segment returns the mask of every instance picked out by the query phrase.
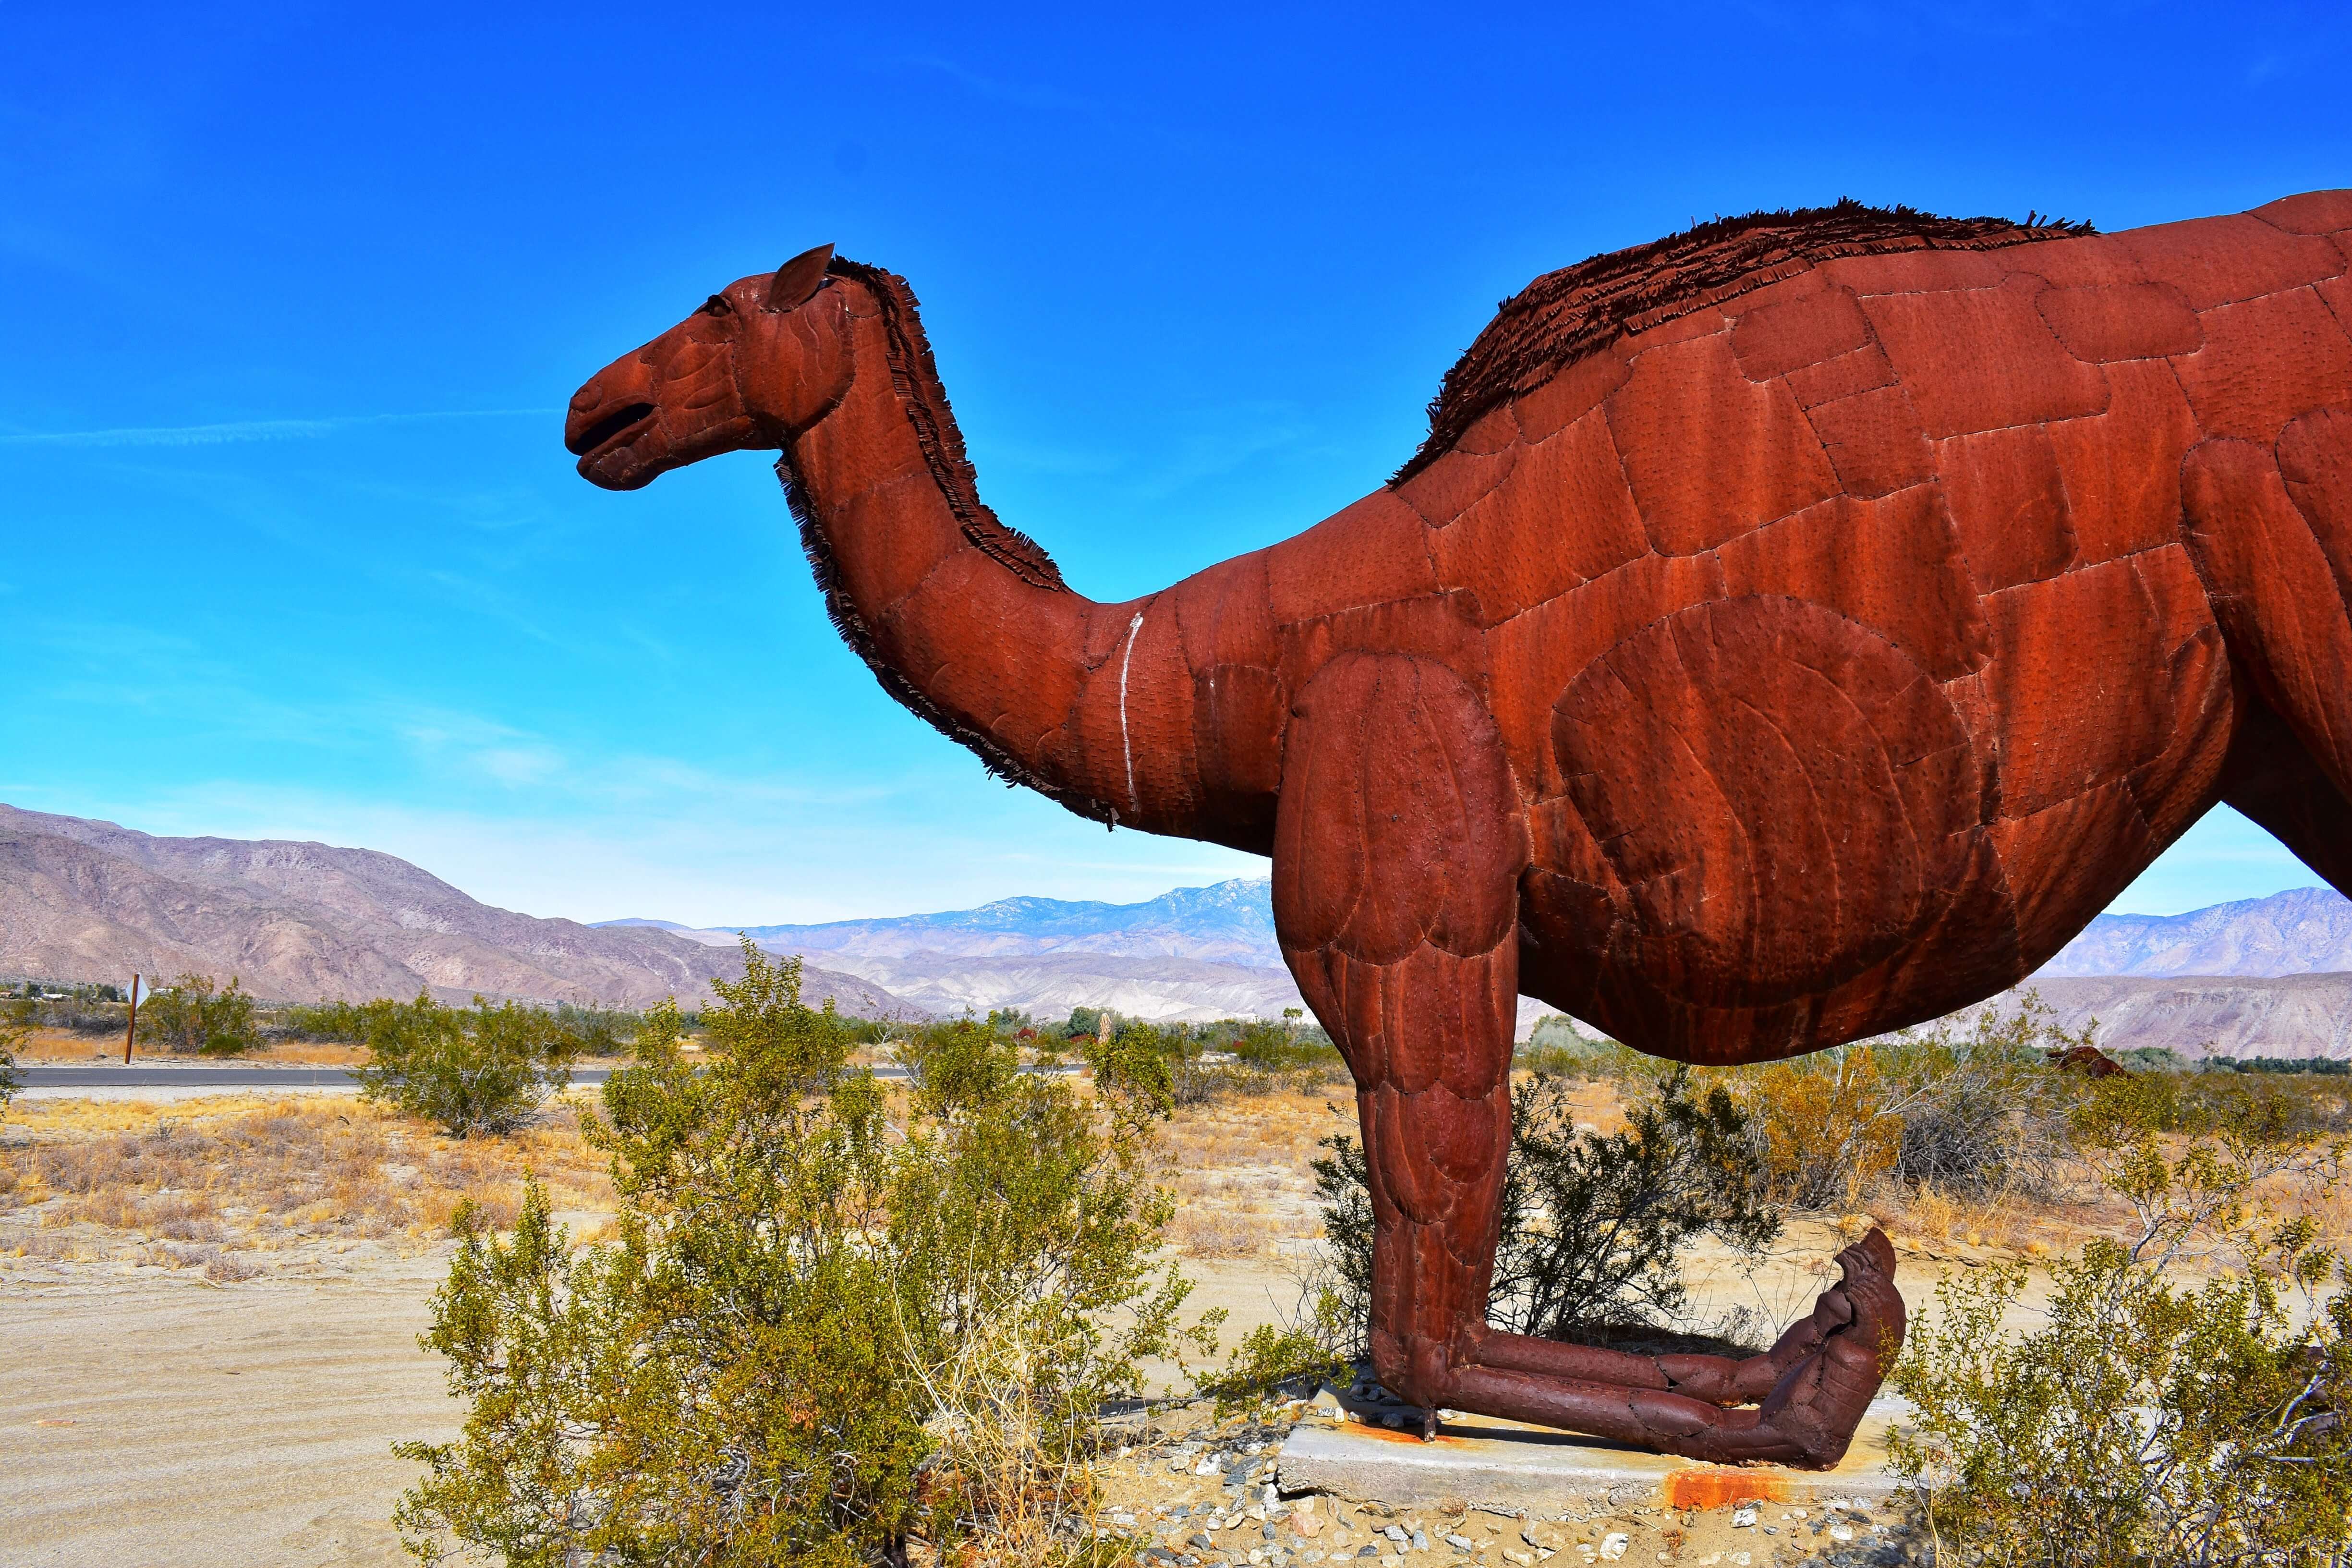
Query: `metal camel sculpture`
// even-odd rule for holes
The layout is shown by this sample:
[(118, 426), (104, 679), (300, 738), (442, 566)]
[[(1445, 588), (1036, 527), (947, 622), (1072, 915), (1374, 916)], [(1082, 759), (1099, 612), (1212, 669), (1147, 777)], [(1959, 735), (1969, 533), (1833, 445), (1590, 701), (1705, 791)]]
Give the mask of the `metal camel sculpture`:
[(1638, 1356), (1496, 1332), (1485, 1321), (1506, 1155), (1515, 997), (1528, 993), (1655, 1055), (1706, 1064), (1780, 1058), (1936, 1017), (2032, 972), (2217, 801), (2243, 810), (2340, 890), (2352, 886), (2352, 192), (2328, 192), (2231, 216), (2116, 234), (1855, 206), (1735, 218), (1542, 277), (1507, 303), (1443, 383), (1428, 441), (1391, 483), (1301, 534), (1127, 604), (1094, 604), (981, 501), (906, 283), (821, 248), (729, 287), (673, 329), (600, 372), (572, 399), (565, 442), (590, 481), (621, 490), (722, 451), (771, 448), (836, 626), (892, 695), (1010, 778), (1094, 820), (1271, 855), (1277, 932), (1290, 968), (1357, 1079), (1377, 1220), (1371, 1343), (1380, 1377), (1412, 1401), (1555, 1426), (1710, 1460), (1836, 1463), (1905, 1329), (1890, 1244), (1875, 1231), (1841, 1256), (1843, 1279), (1762, 1357)]

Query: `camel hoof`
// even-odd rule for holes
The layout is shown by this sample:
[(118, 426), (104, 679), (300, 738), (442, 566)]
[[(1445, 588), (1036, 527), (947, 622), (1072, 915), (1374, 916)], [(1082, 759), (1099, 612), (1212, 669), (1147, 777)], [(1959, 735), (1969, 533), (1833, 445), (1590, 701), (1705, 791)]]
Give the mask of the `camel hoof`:
[(1907, 1325), (1904, 1302), (1894, 1284), (1895, 1253), (1884, 1232), (1875, 1227), (1837, 1256), (1843, 1278), (1836, 1289), (1844, 1295), (1845, 1321), (1828, 1333), (1820, 1347), (1794, 1366), (1762, 1404), (1761, 1425), (1780, 1434), (1799, 1456), (1788, 1462), (1805, 1468), (1832, 1468), (1843, 1457), (1904, 1338)]

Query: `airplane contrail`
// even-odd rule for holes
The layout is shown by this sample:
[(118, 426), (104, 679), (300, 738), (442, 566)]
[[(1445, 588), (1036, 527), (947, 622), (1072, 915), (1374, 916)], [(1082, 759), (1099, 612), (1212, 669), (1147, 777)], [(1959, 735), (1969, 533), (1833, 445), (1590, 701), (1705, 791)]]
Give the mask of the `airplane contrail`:
[(251, 420), (192, 426), (127, 427), (67, 432), (22, 432), (0, 434), (0, 445), (88, 447), (184, 447), (246, 442), (315, 438), (369, 425), (515, 416), (551, 416), (561, 411), (551, 408), (432, 411), (336, 416), (327, 418)]

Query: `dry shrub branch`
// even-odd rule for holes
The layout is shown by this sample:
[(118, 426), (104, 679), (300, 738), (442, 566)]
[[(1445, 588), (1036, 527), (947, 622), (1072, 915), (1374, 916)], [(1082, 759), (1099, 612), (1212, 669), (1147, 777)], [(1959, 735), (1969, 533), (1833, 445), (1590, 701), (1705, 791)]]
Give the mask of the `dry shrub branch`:
[[(1627, 1127), (1611, 1133), (1578, 1129), (1570, 1080), (1538, 1072), (1515, 1087), (1512, 1099), (1513, 1150), (1506, 1182), (1489, 1318), (1512, 1331), (1599, 1343), (1674, 1337), (1672, 1348), (1717, 1349), (1680, 1331), (1688, 1301), (1680, 1257), (1700, 1237), (1711, 1237), (1738, 1251), (1757, 1253), (1779, 1235), (1782, 1215), (1766, 1194), (1760, 1163), (1751, 1145), (1749, 1116), (1720, 1083), (1698, 1089), (1687, 1068), (1653, 1079), (1627, 1108)], [(1352, 1137), (1333, 1135), (1315, 1165), (1331, 1255), (1329, 1288), (1342, 1319), (1360, 1326), (1369, 1316), (1374, 1228), (1366, 1152)], [(1351, 1349), (1352, 1335), (1318, 1341), (1334, 1350)], [(1332, 1309), (1320, 1301), (1307, 1316), (1318, 1320)]]

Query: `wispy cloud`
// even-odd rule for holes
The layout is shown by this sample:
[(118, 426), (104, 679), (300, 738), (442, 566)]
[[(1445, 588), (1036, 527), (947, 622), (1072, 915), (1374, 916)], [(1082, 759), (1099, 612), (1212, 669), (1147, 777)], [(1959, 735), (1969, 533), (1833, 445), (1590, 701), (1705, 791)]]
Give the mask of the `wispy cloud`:
[(971, 70), (952, 60), (936, 57), (916, 57), (910, 63), (944, 74), (982, 97), (1032, 110), (1096, 111), (1101, 107), (1096, 101), (1039, 85), (992, 79)]
[(336, 416), (315, 419), (248, 420), (192, 426), (121, 427), (68, 432), (18, 432), (0, 434), (0, 445), (99, 447), (173, 447), (321, 438), (356, 428), (412, 423), (526, 416), (552, 416), (559, 409), (543, 408), (430, 411)]

